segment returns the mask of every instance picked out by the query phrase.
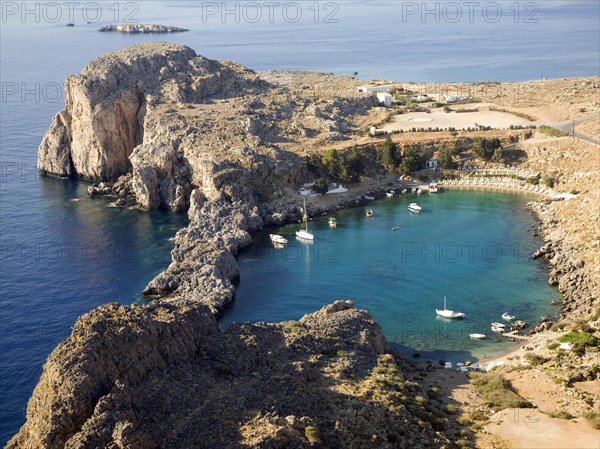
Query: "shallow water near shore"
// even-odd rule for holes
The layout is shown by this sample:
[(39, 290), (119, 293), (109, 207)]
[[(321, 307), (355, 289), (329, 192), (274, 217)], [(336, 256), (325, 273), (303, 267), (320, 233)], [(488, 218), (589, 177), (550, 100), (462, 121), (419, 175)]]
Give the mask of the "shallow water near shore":
[[(265, 230), (254, 237), (254, 243), (238, 257), (241, 274), (234, 304), (223, 315), (220, 321), (224, 328), (234, 321), (279, 321), (295, 319), (337, 299), (352, 299), (357, 307), (368, 309), (380, 324), (388, 340), (395, 346), (409, 353), (418, 352), (425, 358), (444, 358), (457, 362), (468, 358), (482, 361), (507, 352), (520, 345), (491, 332), (490, 322), (502, 322), (501, 313), (508, 311), (529, 324), (534, 323), (542, 316), (554, 317), (559, 310), (550, 301), (559, 298), (558, 292), (547, 284), (547, 267), (542, 263), (531, 259), (531, 254), (541, 243), (534, 235), (535, 219), (524, 205), (533, 199), (530, 195), (489, 191), (459, 191), (445, 190), (439, 194), (405, 195), (380, 200), (369, 204), (376, 216), (366, 219), (363, 208), (337, 212), (338, 228), (329, 229), (326, 217), (315, 218), (308, 224), (316, 239), (312, 244), (297, 240), (293, 234), (301, 224), (290, 224), (275, 230)], [(443, 308), (444, 295), (448, 300), (448, 308), (467, 313), (464, 320), (447, 320), (436, 317), (435, 308)], [(290, 241), (284, 249), (274, 248), (268, 236), (273, 231), (282, 234)], [(407, 210), (407, 205), (416, 200), (424, 210), (416, 216)], [(469, 332), (484, 333), (489, 338), (479, 341), (469, 339)]]

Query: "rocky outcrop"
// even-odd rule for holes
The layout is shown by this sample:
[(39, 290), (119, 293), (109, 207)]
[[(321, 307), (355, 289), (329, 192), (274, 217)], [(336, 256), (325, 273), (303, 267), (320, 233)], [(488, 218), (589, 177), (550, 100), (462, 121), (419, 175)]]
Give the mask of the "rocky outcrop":
[(444, 435), (431, 429), (436, 417), (427, 410), (427, 395), (402, 375), (402, 365), (390, 354), (381, 330), (367, 312), (354, 309), (350, 301), (339, 301), (295, 322), (232, 325), (225, 334), (220, 331), (210, 311), (194, 302), (176, 306), (162, 302), (145, 307), (130, 308), (114, 304), (101, 307), (78, 319), (70, 337), (58, 346), (50, 356), (28, 406), (26, 423), (8, 445), (9, 449), (118, 448), (136, 449), (198, 447), (241, 448), (311, 447), (376, 448), (426, 448), (453, 447)]
[(197, 56), (193, 50), (184, 46), (165, 43), (154, 43), (135, 46), (128, 49), (103, 55), (86, 66), (81, 75), (67, 77), (65, 84), (65, 110), (56, 115), (38, 150), (38, 167), (42, 172), (63, 176), (74, 175), (92, 179), (107, 180), (115, 179), (131, 170), (132, 164), (129, 158), (135, 147), (144, 142), (146, 116), (158, 104), (173, 104), (181, 102), (203, 103), (209, 97), (225, 91), (229, 94), (234, 94), (246, 84), (256, 81), (256, 76), (232, 63), (221, 63)]
[(116, 25), (110, 25), (104, 26), (99, 29), (100, 32), (109, 32), (134, 33), (140, 33), (144, 34), (149, 33), (166, 33), (181, 32), (190, 31), (187, 29), (170, 26), (161, 25), (153, 24), (118, 24)]
[(540, 258), (547, 261), (550, 265), (549, 274), (549, 285), (557, 287), (562, 296), (561, 317), (571, 321), (577, 319), (585, 319), (591, 316), (599, 305), (595, 289), (599, 288), (594, 281), (592, 273), (581, 258), (582, 254), (581, 248), (571, 245), (566, 241), (565, 232), (560, 226), (551, 208), (551, 203), (545, 202), (535, 202), (528, 205), (540, 221), (538, 234), (544, 239), (544, 245), (533, 253), (532, 257), (536, 259)]

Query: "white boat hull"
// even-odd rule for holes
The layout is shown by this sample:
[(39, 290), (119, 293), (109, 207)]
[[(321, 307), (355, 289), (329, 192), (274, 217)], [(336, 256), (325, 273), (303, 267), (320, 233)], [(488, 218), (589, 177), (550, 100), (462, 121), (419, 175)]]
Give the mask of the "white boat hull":
[(314, 240), (314, 235), (304, 230), (300, 230), (295, 233), (298, 238), (306, 240), (310, 240), (310, 241)]
[(280, 244), (285, 244), (289, 241), (283, 237), (284, 236), (274, 234), (270, 234), (270, 238), (273, 243)]
[(484, 334), (474, 333), (470, 333), (469, 336), (472, 339), (485, 339), (486, 337), (486, 335)]
[(454, 319), (463, 318), (466, 316), (463, 312), (457, 312), (450, 310), (444, 310), (436, 309), (436, 314), (439, 316), (446, 318)]

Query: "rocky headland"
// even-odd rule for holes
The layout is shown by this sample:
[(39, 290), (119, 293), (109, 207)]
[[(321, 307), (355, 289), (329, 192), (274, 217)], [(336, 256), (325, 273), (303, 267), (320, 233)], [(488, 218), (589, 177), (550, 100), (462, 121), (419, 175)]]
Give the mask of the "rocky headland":
[(455, 447), (439, 429), (447, 427), (447, 420), (440, 418), (441, 410), (418, 385), (402, 375), (407, 363), (391, 354), (381, 330), (368, 312), (354, 309), (351, 301), (338, 301), (296, 321), (278, 323), (234, 324), (223, 334), (209, 309), (191, 301), (185, 304), (156, 303), (146, 307), (127, 307), (116, 304), (103, 306), (81, 317), (75, 325), (71, 336), (57, 347), (45, 364), (44, 371), (29, 403), (26, 423), (7, 448), (121, 448), (136, 449), (198, 447), (215, 448), (412, 448), (450, 448)]
[(172, 26), (159, 25), (155, 24), (119, 24), (115, 25), (110, 25), (104, 26), (99, 29), (100, 32), (107, 32), (136, 33), (165, 33), (184, 32), (190, 30), (186, 29)]
[[(258, 73), (233, 62), (208, 60), (182, 45), (154, 42), (103, 55), (65, 82), (65, 107), (54, 118), (39, 147), (38, 166), (46, 174), (95, 180), (89, 194), (115, 196), (115, 204), (188, 213), (190, 224), (177, 233), (170, 266), (149, 283), (143, 294), (154, 299), (149, 306), (129, 308), (112, 304), (98, 308), (78, 320), (71, 336), (51, 354), (29, 404), (26, 423), (9, 444), (10, 448), (141, 447), (345, 447), (454, 447), (441, 430), (453, 428), (416, 385), (405, 378), (402, 359), (391, 355), (379, 328), (367, 312), (354, 310), (349, 302), (339, 302), (292, 323), (234, 325), (223, 334), (218, 328), (214, 317), (233, 300), (238, 269), (234, 256), (252, 241), (252, 233), (264, 226), (281, 224), (302, 217), (301, 202), (294, 193), (302, 183), (311, 180), (304, 156), (318, 148), (363, 145), (360, 128), (389, 112), (376, 107), (373, 97), (355, 92), (360, 81), (331, 74), (277, 71)], [(558, 177), (554, 193), (569, 189), (575, 180), (594, 182), (575, 200), (532, 205), (540, 217), (546, 245), (537, 256), (546, 256), (554, 268), (550, 277), (564, 295), (563, 318), (587, 316), (596, 309), (598, 294), (598, 218), (593, 211), (595, 181), (588, 170), (568, 169)], [(561, 164), (562, 144), (542, 139), (538, 146), (523, 143), (530, 169), (546, 174)], [(355, 192), (308, 202), (311, 216), (359, 202)], [(593, 221), (586, 227), (590, 240), (579, 240), (581, 221), (573, 222), (568, 213), (569, 204)], [(386, 172), (377, 164), (369, 168), (375, 179), (385, 180)], [(545, 145), (561, 149), (547, 158)], [(597, 157), (588, 147), (578, 158)], [(427, 143), (439, 138), (427, 135)]]

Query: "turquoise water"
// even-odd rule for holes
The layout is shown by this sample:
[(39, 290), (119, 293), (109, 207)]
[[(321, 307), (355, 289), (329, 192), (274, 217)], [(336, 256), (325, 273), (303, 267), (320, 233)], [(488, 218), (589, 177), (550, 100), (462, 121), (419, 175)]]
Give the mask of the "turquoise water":
[[(484, 359), (508, 350), (516, 345), (490, 332), (490, 322), (501, 321), (500, 315), (506, 310), (529, 323), (557, 312), (550, 304), (558, 293), (547, 285), (547, 267), (529, 256), (540, 245), (533, 235), (534, 219), (524, 207), (530, 196), (493, 192), (446, 190), (436, 195), (404, 195), (371, 203), (376, 216), (366, 219), (363, 208), (337, 213), (338, 228), (330, 229), (324, 216), (310, 222), (310, 228), (317, 238), (314, 244), (303, 243), (292, 236), (299, 224), (287, 225), (276, 231), (288, 237), (289, 243), (285, 249), (272, 248), (267, 231), (256, 236), (254, 244), (238, 257), (241, 275), (234, 305), (223, 315), (221, 322), (224, 327), (234, 321), (277, 321), (295, 319), (336, 299), (353, 299), (357, 307), (368, 309), (379, 322), (390, 342), (407, 351), (418, 351), (425, 357), (442, 357), (458, 361), (468, 357)], [(466, 312), (465, 320), (454, 321), (436, 318), (435, 308), (443, 308), (443, 296), (448, 298), (448, 308)], [(407, 204), (416, 200), (424, 209), (419, 216), (407, 211)], [(471, 341), (468, 332), (486, 333), (490, 338), (483, 341)]]
[[(51, 22), (35, 14), (3, 16), (0, 37), (2, 96), (0, 106), (0, 225), (1, 231), (0, 326), (0, 446), (4, 445), (24, 421), (26, 404), (48, 354), (68, 334), (77, 316), (111, 300), (127, 304), (134, 302), (144, 285), (170, 262), (171, 237), (185, 222), (185, 215), (124, 211), (108, 207), (105, 201), (86, 198), (86, 184), (35, 176), (37, 147), (54, 114), (64, 107), (64, 98), (56, 93), (67, 75), (80, 72), (89, 61), (102, 53), (144, 42), (160, 40), (186, 44), (209, 58), (236, 60), (256, 70), (281, 69), (313, 70), (404, 81), (436, 81), (523, 80), (550, 77), (593, 75), (598, 73), (598, 23), (600, 4), (596, 1), (539, 2), (536, 23), (512, 20), (515, 2), (502, 2), (504, 14), (499, 22), (461, 20), (455, 23), (412, 17), (406, 23), (401, 20), (401, 6), (411, 2), (377, 1), (300, 2), (304, 18), (294, 23), (281, 19), (281, 8), (272, 22), (251, 22), (217, 15), (203, 21), (202, 2), (91, 2), (104, 8), (98, 23), (84, 23), (81, 4), (75, 9), (75, 27), (66, 28), (68, 6), (60, 22)], [(419, 217), (409, 217), (403, 206), (393, 207), (395, 200), (376, 204), (377, 217), (367, 223), (357, 211), (340, 213), (340, 227), (332, 232), (322, 223), (314, 223), (319, 239), (307, 254), (306, 247), (291, 242), (285, 261), (281, 252), (270, 253), (268, 237), (263, 233), (241, 259), (242, 277), (235, 307), (224, 316), (226, 320), (292, 319), (335, 298), (350, 297), (376, 315), (391, 340), (421, 350), (445, 349), (478, 352), (502, 348), (501, 342), (475, 347), (461, 338), (445, 338), (445, 332), (456, 331), (460, 323), (445, 325), (429, 318), (446, 294), (452, 306), (463, 308), (470, 314), (463, 324), (488, 321), (500, 301), (514, 301), (513, 313), (533, 319), (542, 314), (551, 295), (545, 283), (545, 269), (526, 258), (517, 264), (509, 264), (507, 254), (497, 263), (452, 264), (401, 256), (402, 242), (433, 242), (437, 239), (521, 239), (531, 243), (529, 215), (513, 213), (523, 203), (519, 197), (449, 193), (422, 200), (427, 210)], [(97, 32), (99, 26), (112, 23), (116, 6), (122, 21), (134, 6), (134, 19), (142, 23), (162, 23), (189, 28), (191, 32), (157, 36)], [(325, 23), (326, 4), (338, 5), (337, 23)], [(436, 327), (415, 331), (412, 326), (422, 323)], [(290, 261), (291, 248), (306, 250)], [(390, 233), (392, 221), (403, 226), (397, 233)], [(313, 15), (315, 3), (321, 11), (319, 21)], [(29, 2), (28, 11), (40, 6), (41, 2)], [(5, 2), (22, 8), (25, 2)], [(410, 317), (427, 317), (427, 321), (406, 319)]]

